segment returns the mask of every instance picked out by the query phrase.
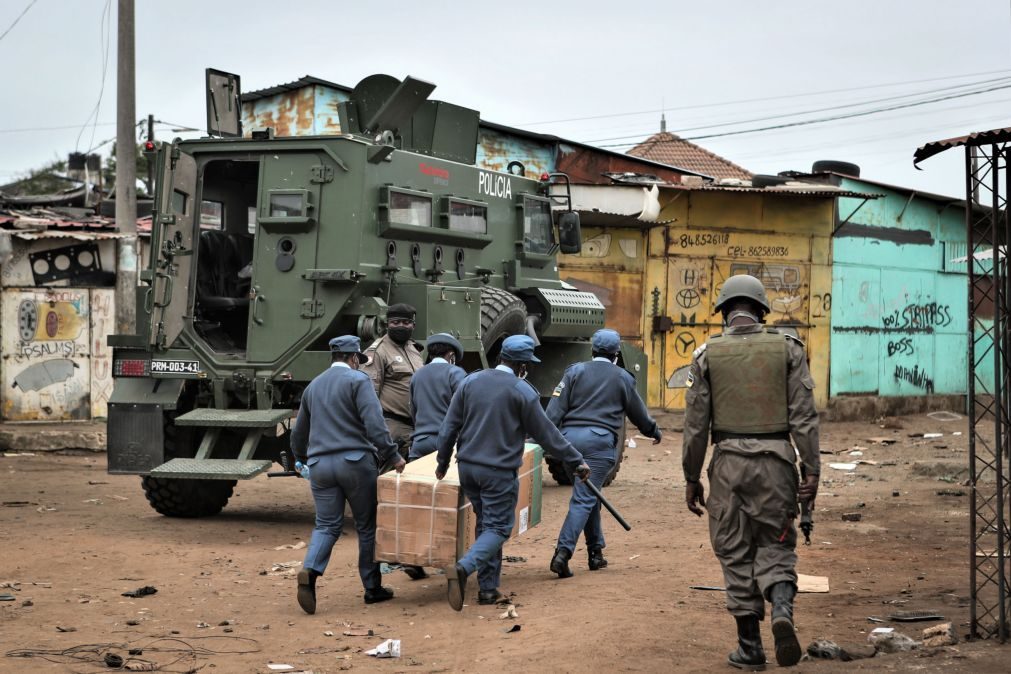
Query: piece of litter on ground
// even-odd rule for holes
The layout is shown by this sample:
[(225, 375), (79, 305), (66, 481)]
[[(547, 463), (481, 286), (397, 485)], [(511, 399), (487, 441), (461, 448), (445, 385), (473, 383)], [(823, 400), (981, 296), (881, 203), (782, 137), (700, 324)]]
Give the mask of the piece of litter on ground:
[(515, 624), (511, 627), (506, 629), (504, 633), (510, 633), (519, 632), (521, 629), (521, 625), (517, 624)]
[(633, 438), (629, 438), (626, 443), (628, 448), (633, 448), (633, 449), (637, 447), (637, 445), (634, 439)]
[(859, 465), (878, 465), (878, 461), (863, 459), (859, 459), (852, 463)]
[(334, 635), (335, 634), (331, 631), (326, 631), (322, 634), (327, 637), (333, 637)]
[(797, 574), (797, 584), (799, 593), (826, 593), (830, 592), (830, 587), (829, 578), (824, 576), (817, 576), (801, 574)]
[(856, 469), (857, 465), (856, 463), (842, 462), (837, 463), (829, 463), (829, 467), (836, 470), (851, 471)]
[(857, 522), (861, 521), (862, 517), (862, 513), (854, 513), (843, 513), (841, 516), (842, 521), (853, 522)]
[(883, 619), (875, 616), (868, 616), (866, 621), (873, 623), (884, 623), (887, 621)]
[(211, 626), (207, 623), (202, 621), (198, 623), (197, 623), (196, 627), (199, 628), (208, 628)]
[(949, 411), (935, 411), (926, 414), (928, 417), (937, 421), (953, 421), (960, 420), (963, 416)]
[(275, 547), (274, 549), (275, 551), (286, 550), (297, 550), (302, 549), (306, 547), (306, 543), (303, 541), (299, 541), (294, 544), (287, 544)]
[(423, 637), (426, 639), (430, 639), (432, 638), (430, 634), (427, 634)]
[(270, 670), (275, 671), (286, 671), (295, 670), (294, 666), (286, 664), (271, 664), (273, 663), (267, 665)]
[(370, 628), (359, 626), (351, 626), (342, 632), (344, 636), (374, 636), (374, 631)]
[(877, 436), (875, 437), (867, 438), (866, 441), (876, 444), (890, 445), (896, 442), (895, 438), (891, 437), (881, 436)]
[(943, 437), (943, 433), (926, 433), (921, 436), (925, 439), (934, 439)]
[(507, 555), (503, 557), (503, 562), (514, 563), (526, 563), (528, 558), (521, 556)]
[(511, 618), (515, 619), (519, 617), (514, 605), (510, 604), (504, 612), (499, 615), (499, 619), (503, 620)]
[(943, 620), (944, 616), (936, 612), (924, 611), (897, 611), (888, 616), (889, 620), (900, 622), (913, 622), (924, 621)]
[(719, 586), (692, 585), (694, 586), (689, 586), (689, 589), (693, 590), (706, 591), (725, 591), (726, 588)]
[(640, 554), (636, 554), (629, 557), (630, 562), (632, 560), (634, 560), (641, 556)]
[(849, 456), (860, 457), (864, 456), (863, 455), (863, 451), (857, 450), (853, 450), (849, 452)]
[(121, 596), (134, 598), (138, 598), (150, 595), (156, 594), (158, 590), (153, 586), (144, 586), (133, 590), (121, 593)]
[(961, 436), (963, 433), (961, 431), (957, 431), (952, 433), (953, 436)]
[(399, 658), (401, 655), (401, 641), (398, 639), (387, 639), (374, 648), (364, 652), (368, 655), (379, 658)]
[(56, 630), (60, 632), (76, 632), (78, 628), (70, 626), (56, 626)]
[(0, 594), (0, 601), (15, 601), (16, 597), (15, 596), (11, 594), (6, 593), (4, 594)]

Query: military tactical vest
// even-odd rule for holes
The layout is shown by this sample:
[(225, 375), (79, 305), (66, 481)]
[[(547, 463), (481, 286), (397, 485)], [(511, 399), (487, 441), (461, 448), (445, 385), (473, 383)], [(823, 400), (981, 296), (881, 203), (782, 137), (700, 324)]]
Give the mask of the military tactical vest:
[(755, 333), (727, 334), (710, 338), (706, 351), (712, 400), (712, 430), (744, 434), (752, 433), (759, 434), (789, 431), (787, 400), (787, 336), (774, 331), (764, 331)]

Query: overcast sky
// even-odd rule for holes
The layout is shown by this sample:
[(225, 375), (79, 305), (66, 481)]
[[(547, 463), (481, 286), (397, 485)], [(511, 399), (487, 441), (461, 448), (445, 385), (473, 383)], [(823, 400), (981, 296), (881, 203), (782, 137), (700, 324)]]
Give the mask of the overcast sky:
[[(1011, 124), (1011, 13), (1008, 0), (853, 0), (842, 2), (723, 0), (719, 2), (524, 2), (398, 2), (211, 0), (137, 1), (137, 117), (151, 114), (174, 125), (201, 126), (204, 120), (203, 71), (208, 66), (238, 73), (247, 91), (311, 75), (349, 85), (370, 74), (413, 75), (438, 84), (433, 97), (478, 109), (485, 119), (621, 150), (659, 130), (660, 111), (665, 108), (668, 130), (690, 138), (915, 104), (891, 111), (828, 122), (700, 139), (696, 142), (757, 173), (809, 169), (815, 159), (835, 159), (858, 163), (867, 178), (960, 197), (964, 188), (960, 153), (953, 151), (927, 161), (922, 172), (912, 169), (911, 153), (924, 142)], [(0, 42), (3, 102), (0, 106), (0, 182), (77, 149), (83, 151), (115, 136), (116, 0), (38, 0)], [(7, 29), (32, 0), (0, 1), (0, 33)], [(102, 83), (107, 26), (110, 31), (104, 89)], [(162, 140), (174, 135), (168, 126), (157, 127)], [(98, 104), (97, 125), (85, 124)]]

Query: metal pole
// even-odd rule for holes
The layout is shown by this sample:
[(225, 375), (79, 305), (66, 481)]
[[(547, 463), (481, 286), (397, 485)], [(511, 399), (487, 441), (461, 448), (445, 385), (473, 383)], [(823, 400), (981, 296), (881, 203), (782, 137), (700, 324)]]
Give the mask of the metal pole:
[(136, 334), (136, 298), (138, 278), (136, 223), (137, 207), (136, 203), (135, 72), (134, 0), (118, 0), (117, 83), (116, 204), (116, 223), (118, 231), (126, 236), (118, 241), (118, 253), (116, 283), (116, 329), (119, 334)]
[(997, 536), (996, 557), (998, 573), (998, 622), (999, 642), (1005, 643), (1008, 633), (1006, 548), (1005, 491), (1005, 455), (1009, 450), (1008, 445), (1009, 419), (1011, 415), (1009, 408), (1008, 356), (1011, 349), (1008, 332), (1009, 324), (1009, 270), (1007, 266), (1008, 256), (1008, 219), (1007, 206), (1008, 182), (1004, 186), (1004, 199), (1001, 198), (1001, 167), (1006, 181), (1011, 177), (1007, 163), (1007, 145), (993, 146), (994, 168), (993, 172), (994, 204), (993, 216), (996, 225), (995, 248), (995, 260), (1000, 260), (999, 271), (1001, 278), (1001, 310), (1003, 318), (999, 334), (1002, 341), (1002, 347), (1000, 352), (1002, 381), (1001, 386), (1001, 405), (999, 411), (1001, 417), (999, 428), (1001, 435), (996, 447), (995, 465), (996, 469), (996, 520)]
[(976, 325), (976, 302), (975, 293), (976, 283), (975, 236), (973, 215), (974, 199), (973, 189), (974, 173), (973, 146), (966, 144), (965, 150), (966, 194), (966, 222), (969, 292), (968, 302), (969, 316), (969, 361), (967, 401), (969, 424), (969, 482), (971, 490), (971, 508), (969, 520), (969, 533), (970, 577), (969, 581), (970, 597), (970, 638), (979, 638), (977, 611), (977, 561), (976, 554), (977, 546), (976, 515), (979, 506), (976, 485), (976, 436), (977, 430), (975, 329)]

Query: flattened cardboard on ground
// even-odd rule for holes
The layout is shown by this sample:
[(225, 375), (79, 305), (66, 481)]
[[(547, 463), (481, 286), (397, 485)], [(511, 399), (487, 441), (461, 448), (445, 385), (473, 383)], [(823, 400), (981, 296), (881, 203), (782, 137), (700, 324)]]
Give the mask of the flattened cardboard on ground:
[(803, 593), (826, 593), (830, 592), (829, 577), (807, 575), (803, 574), (798, 574), (798, 592)]
[[(408, 464), (402, 474), (388, 473), (378, 479), (376, 561), (432, 567), (448, 566), (461, 557), (474, 541), (475, 519), (472, 507), (461, 490), (456, 463), (452, 462), (443, 481), (435, 480), (436, 456), (432, 454)], [(543, 450), (536, 444), (527, 444), (519, 472), (519, 494), (515, 514), (516, 522), (510, 538), (514, 538), (540, 522), (541, 514), (542, 467)]]

